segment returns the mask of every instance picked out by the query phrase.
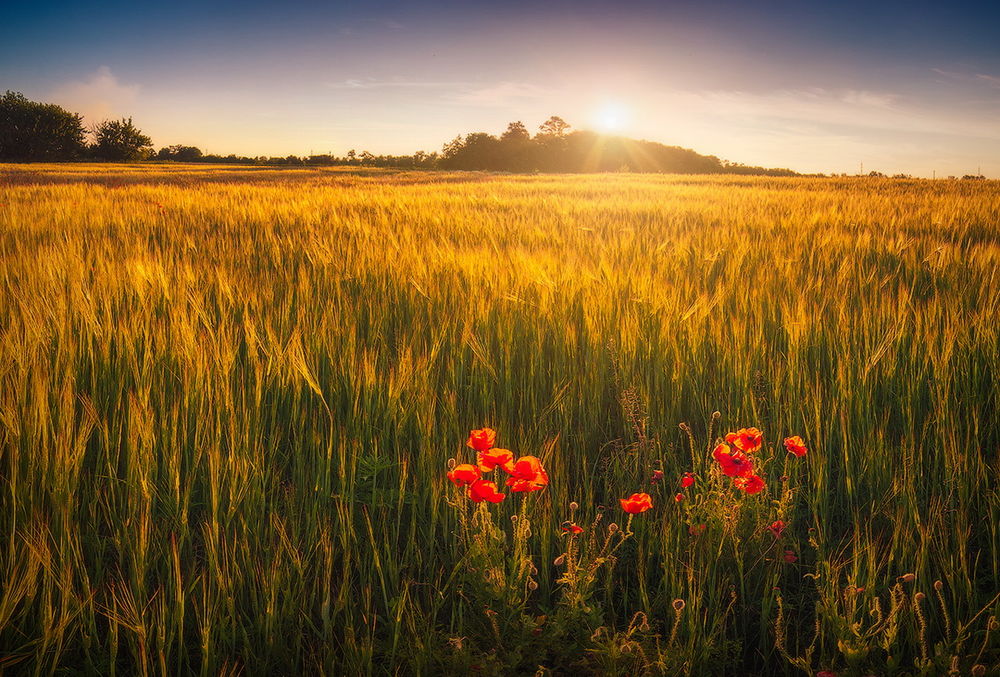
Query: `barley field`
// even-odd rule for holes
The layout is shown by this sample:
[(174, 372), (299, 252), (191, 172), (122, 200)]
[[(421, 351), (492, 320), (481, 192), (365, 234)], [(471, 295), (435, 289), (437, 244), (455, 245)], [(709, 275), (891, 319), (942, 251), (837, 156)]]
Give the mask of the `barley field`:
[[(1000, 183), (987, 181), (726, 177), (619, 174), (570, 176), (65, 164), (0, 167), (0, 673), (39, 675), (548, 675), (967, 675), (1000, 674), (1000, 480)], [(538, 458), (533, 485), (508, 485), (502, 459), (491, 475), (502, 498), (477, 501), (458, 466), (479, 478), (481, 453)], [(729, 452), (748, 451), (759, 488), (730, 471)], [(735, 431), (764, 433), (748, 450)], [(807, 451), (792, 454), (783, 441), (796, 435)], [(491, 444), (470, 433), (486, 428), (497, 433)]]

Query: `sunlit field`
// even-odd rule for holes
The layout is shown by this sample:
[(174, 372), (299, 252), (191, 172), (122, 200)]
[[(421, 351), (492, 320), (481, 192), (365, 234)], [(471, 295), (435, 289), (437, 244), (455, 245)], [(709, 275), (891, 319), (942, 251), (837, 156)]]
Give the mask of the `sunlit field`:
[(66, 164), (0, 166), (0, 666), (2, 674), (199, 675), (675, 674), (1000, 675), (1000, 505), (997, 452), (1000, 447), (1000, 183), (988, 181), (690, 177), (624, 174), (566, 176)]

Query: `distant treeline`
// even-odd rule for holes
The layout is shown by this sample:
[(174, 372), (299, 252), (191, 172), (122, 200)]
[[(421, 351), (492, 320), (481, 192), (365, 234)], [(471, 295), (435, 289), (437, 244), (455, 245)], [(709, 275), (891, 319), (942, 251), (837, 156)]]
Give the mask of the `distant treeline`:
[[(617, 171), (695, 174), (717, 174), (797, 176), (795, 171), (738, 164), (680, 147), (581, 130), (573, 131), (563, 119), (554, 115), (544, 122), (533, 137), (522, 122), (511, 122), (500, 136), (479, 132), (459, 136), (445, 145), (441, 153), (418, 151), (410, 155), (376, 155), (368, 151), (350, 150), (344, 157), (331, 154), (276, 157), (207, 154), (195, 146), (173, 145), (154, 151), (151, 140), (128, 118), (100, 122), (86, 129), (82, 116), (56, 105), (30, 101), (19, 93), (8, 91), (0, 99), (0, 161), (30, 162), (79, 160), (124, 162), (135, 161), (192, 162), (268, 166), (349, 166), (382, 168), (474, 170), (517, 172), (613, 172)], [(985, 178), (980, 175), (968, 175), (962, 178)], [(885, 176), (872, 171), (870, 177)], [(901, 174), (893, 178), (909, 178)]]
[(726, 162), (714, 156), (706, 156), (689, 149), (585, 131), (570, 131), (570, 126), (561, 118), (553, 116), (540, 126), (539, 130), (533, 137), (522, 122), (512, 122), (499, 137), (480, 132), (457, 137), (445, 145), (441, 154), (419, 151), (411, 155), (375, 155), (367, 151), (357, 152), (352, 150), (342, 157), (326, 154), (322, 155), (275, 157), (253, 157), (205, 155), (196, 147), (172, 146), (161, 149), (154, 157), (158, 160), (171, 161), (296, 166), (340, 165), (370, 167), (425, 168), (519, 172), (603, 172), (620, 171), (698, 174), (715, 173), (793, 176), (798, 175), (790, 169), (770, 169)]

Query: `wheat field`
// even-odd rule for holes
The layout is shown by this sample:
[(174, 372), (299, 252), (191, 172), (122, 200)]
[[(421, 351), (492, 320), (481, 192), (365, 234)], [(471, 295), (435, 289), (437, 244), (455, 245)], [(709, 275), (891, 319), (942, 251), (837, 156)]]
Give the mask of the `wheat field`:
[[(1000, 674), (1000, 504), (997, 455), (1000, 444), (1000, 182), (978, 181), (678, 176), (622, 174), (572, 176), (64, 164), (0, 167), (0, 673), (157, 675), (716, 674)], [(544, 462), (548, 485), (495, 503), (473, 503), (445, 477), (449, 467), (474, 460), (469, 431), (494, 428), (499, 446)], [(764, 431), (756, 462), (766, 487), (752, 495), (734, 488), (710, 453), (726, 432), (751, 427)], [(649, 493), (653, 509), (628, 516), (618, 501), (636, 492)], [(786, 452), (782, 440), (797, 434), (809, 449), (800, 459)]]

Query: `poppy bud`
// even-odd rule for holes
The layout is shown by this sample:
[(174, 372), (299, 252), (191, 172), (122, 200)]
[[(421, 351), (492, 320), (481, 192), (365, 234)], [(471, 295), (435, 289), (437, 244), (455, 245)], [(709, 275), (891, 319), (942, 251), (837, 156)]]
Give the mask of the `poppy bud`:
[(552, 562), (556, 566), (560, 566), (564, 564), (566, 557), (565, 553), (558, 555), (558, 557)]
[(971, 675), (974, 677), (983, 677), (986, 673), (986, 666), (982, 664), (975, 664), (971, 669)]
[(578, 510), (579, 506), (577, 502), (574, 501), (569, 504), (569, 509), (572, 511)]
[(935, 590), (939, 592), (941, 592), (944, 586), (943, 587), (943, 582), (940, 580), (936, 580), (933, 585)]
[(455, 458), (449, 458), (447, 461), (447, 466), (449, 470), (454, 469), (457, 464), (457, 462)]
[(614, 533), (618, 531), (619, 527), (616, 523), (612, 523), (608, 525), (608, 530), (610, 533)]
[(922, 602), (926, 597), (926, 595), (922, 592), (917, 592), (914, 596), (914, 600), (917, 602)]
[(537, 590), (538, 586), (537, 582), (533, 581), (529, 581), (528, 586), (529, 589), (533, 591)]
[(682, 599), (678, 598), (673, 601), (672, 605), (674, 610), (679, 612), (683, 610), (686, 606), (686, 602)]
[(906, 573), (899, 577), (898, 580), (905, 583), (910, 583), (914, 581), (916, 577), (914, 573)]

